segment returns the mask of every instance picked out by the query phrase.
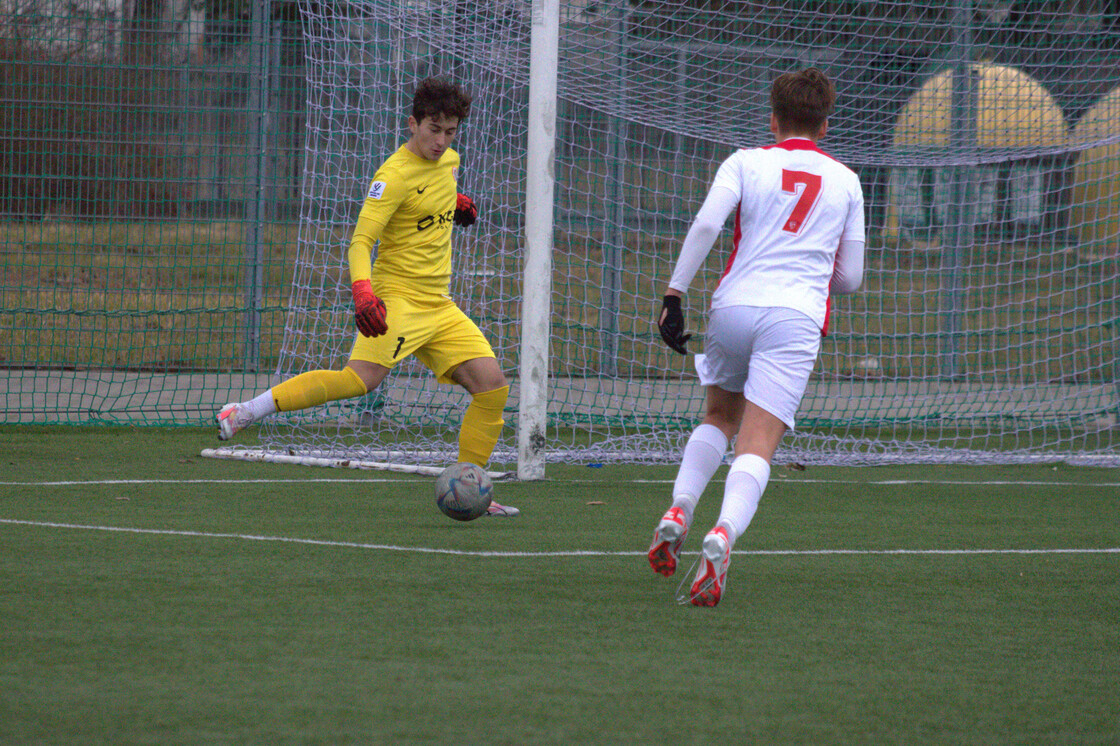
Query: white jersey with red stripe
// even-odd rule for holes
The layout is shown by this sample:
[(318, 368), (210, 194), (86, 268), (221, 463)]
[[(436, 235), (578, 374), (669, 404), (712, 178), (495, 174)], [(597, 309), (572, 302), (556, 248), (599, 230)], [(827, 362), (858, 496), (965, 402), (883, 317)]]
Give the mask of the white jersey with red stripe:
[[(712, 300), (712, 309), (736, 306), (784, 307), (798, 310), (826, 329), (829, 289), (838, 260), (837, 252), (842, 240), (846, 246), (858, 246), (858, 273), (862, 274), (862, 246), (865, 241), (863, 192), (857, 174), (816, 147), (810, 139), (791, 138), (771, 146), (736, 151), (722, 163), (714, 179), (705, 208), (712, 202), (721, 224), (734, 207), (732, 194), (738, 197), (733, 250)], [(686, 241), (669, 286), (685, 292), (715, 239)]]

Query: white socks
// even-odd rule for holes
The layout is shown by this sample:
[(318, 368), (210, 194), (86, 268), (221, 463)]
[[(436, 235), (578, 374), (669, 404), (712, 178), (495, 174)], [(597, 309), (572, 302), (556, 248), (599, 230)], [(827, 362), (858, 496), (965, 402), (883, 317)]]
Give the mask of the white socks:
[[(673, 490), (673, 507), (679, 507), (684, 511), (687, 523), (691, 524), (695, 508), (701, 495), (721, 464), (729, 442), (718, 427), (708, 424), (702, 424), (693, 431), (684, 450)], [(760, 456), (753, 454), (743, 454), (733, 460), (725, 482), (723, 502), (717, 525), (724, 526), (732, 545), (745, 531), (753, 518), (770, 476), (770, 464)]]
[(744, 454), (735, 458), (729, 471), (725, 484), (724, 496), (720, 516), (716, 524), (726, 528), (732, 546), (748, 527), (756, 511), (761, 497), (767, 485), (770, 473), (770, 465), (765, 459), (753, 454)]
[(691, 524), (694, 510), (707, 485), (721, 464), (728, 445), (728, 440), (719, 428), (709, 424), (701, 424), (692, 433), (684, 450), (673, 490), (673, 507), (679, 507), (684, 511), (687, 523)]
[(259, 421), (265, 417), (278, 411), (272, 393), (270, 389), (243, 404), (253, 416), (254, 423)]

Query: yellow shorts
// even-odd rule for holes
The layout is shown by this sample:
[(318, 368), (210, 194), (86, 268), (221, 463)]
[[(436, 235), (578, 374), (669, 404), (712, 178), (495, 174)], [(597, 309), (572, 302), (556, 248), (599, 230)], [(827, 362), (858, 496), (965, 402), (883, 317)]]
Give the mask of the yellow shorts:
[(446, 375), (462, 363), (472, 359), (495, 356), (491, 346), (476, 324), (449, 298), (418, 299), (396, 295), (381, 295), (387, 310), (387, 333), (376, 338), (357, 334), (350, 358), (374, 363), (391, 369), (410, 355), (414, 356), (433, 372), (441, 383), (455, 383)]

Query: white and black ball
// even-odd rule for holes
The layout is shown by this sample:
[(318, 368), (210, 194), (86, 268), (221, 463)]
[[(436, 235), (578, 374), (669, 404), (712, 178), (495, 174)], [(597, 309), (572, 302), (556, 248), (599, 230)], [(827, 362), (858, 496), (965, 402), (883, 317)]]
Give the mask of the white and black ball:
[(493, 491), (492, 481), (484, 469), (472, 463), (459, 462), (448, 467), (436, 479), (436, 504), (445, 515), (458, 521), (469, 521), (484, 515), (491, 504)]

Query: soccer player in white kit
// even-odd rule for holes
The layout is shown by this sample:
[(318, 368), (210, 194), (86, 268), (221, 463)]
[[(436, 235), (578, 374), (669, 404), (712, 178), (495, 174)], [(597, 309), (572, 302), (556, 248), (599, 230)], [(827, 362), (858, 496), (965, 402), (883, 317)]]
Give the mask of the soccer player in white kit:
[(656, 527), (648, 555), (652, 570), (668, 577), (673, 574), (699, 498), (723, 460), (731, 439), (735, 437), (734, 458), (726, 479), (721, 512), (716, 526), (704, 537), (698, 571), (688, 593), (690, 602), (698, 606), (718, 605), (724, 589), (732, 547), (750, 523), (769, 478), (771, 459), (786, 431), (794, 429), (796, 413), (828, 327), (829, 295), (855, 292), (862, 282), (865, 238), (864, 199), (857, 175), (815, 145), (825, 134), (835, 99), (834, 85), (821, 70), (810, 68), (780, 75), (772, 85), (770, 127), (776, 143), (767, 147), (738, 150), (723, 162), (686, 237), (666, 292), (657, 325), (668, 346), (687, 355), (681, 300), (730, 215), (735, 212), (734, 249), (713, 296), (703, 354), (695, 356), (695, 366), (706, 393), (706, 415), (686, 444), (673, 489), (672, 504)]

